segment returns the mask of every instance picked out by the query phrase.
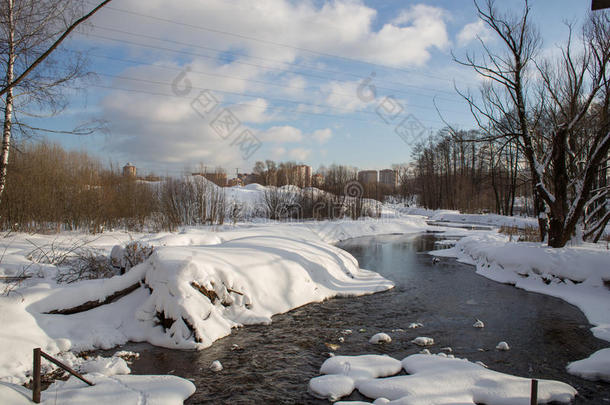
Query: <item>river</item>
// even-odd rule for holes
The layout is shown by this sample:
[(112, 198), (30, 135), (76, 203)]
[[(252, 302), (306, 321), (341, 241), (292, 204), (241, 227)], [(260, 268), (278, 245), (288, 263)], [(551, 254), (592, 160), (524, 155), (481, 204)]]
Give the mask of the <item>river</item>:
[[(430, 234), (412, 235), (393, 235), (359, 238), (343, 242), (337, 245), (356, 256), (362, 268), (374, 270), (397, 283), (392, 291), (362, 297), (334, 299), (305, 306), (274, 317), (271, 325), (248, 326), (234, 331), (231, 335), (214, 343), (213, 347), (200, 351), (179, 351), (160, 348), (145, 344), (128, 344), (121, 348), (140, 352), (140, 357), (131, 367), (134, 374), (172, 374), (192, 379), (198, 390), (186, 403), (243, 404), (328, 404), (328, 401), (316, 400), (306, 392), (309, 379), (316, 376), (329, 351), (346, 355), (385, 353), (399, 359), (421, 350), (409, 341), (417, 336), (430, 336), (437, 342), (430, 350), (434, 353), (445, 347), (452, 347), (454, 355), (484, 362), (492, 369), (525, 377), (556, 379), (570, 384), (580, 391), (575, 404), (610, 404), (610, 384), (590, 382), (565, 373), (567, 362), (584, 358), (608, 344), (593, 337), (587, 320), (577, 308), (557, 298), (528, 292), (492, 281), (476, 274), (473, 267), (448, 258), (434, 264), (427, 251), (437, 248), (437, 236)], [(387, 332), (393, 339), (390, 344), (379, 346), (368, 344), (368, 338), (378, 332)], [(213, 360), (220, 360), (225, 369), (217, 374), (208, 369)], [(500, 341), (507, 341), (512, 349), (507, 352), (496, 351), (495, 346)], [(471, 327), (477, 318), (485, 321), (485, 329)], [(424, 326), (418, 329), (406, 329), (411, 322), (421, 322)], [(355, 391), (348, 399), (365, 399)], [(340, 345), (336, 350), (329, 349), (325, 343)], [(346, 336), (340, 332), (349, 328), (354, 332)]]

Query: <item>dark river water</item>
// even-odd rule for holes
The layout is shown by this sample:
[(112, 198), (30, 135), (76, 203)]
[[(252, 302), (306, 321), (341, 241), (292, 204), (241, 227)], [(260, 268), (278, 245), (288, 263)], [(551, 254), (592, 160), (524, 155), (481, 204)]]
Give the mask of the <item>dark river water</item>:
[[(372, 353), (386, 353), (398, 359), (419, 352), (420, 348), (409, 342), (417, 336), (433, 337), (436, 344), (429, 349), (434, 353), (444, 347), (451, 347), (455, 356), (482, 361), (492, 369), (525, 377), (554, 379), (569, 383), (580, 392), (574, 404), (610, 404), (610, 384), (590, 382), (565, 373), (567, 362), (584, 358), (608, 344), (593, 337), (586, 319), (578, 309), (556, 298), (526, 292), (510, 286), (496, 283), (474, 273), (474, 267), (458, 263), (453, 259), (443, 259), (435, 264), (426, 252), (435, 248), (435, 235), (421, 235), (394, 235), (352, 239), (338, 245), (357, 257), (362, 268), (374, 270), (397, 283), (391, 291), (363, 297), (334, 299), (321, 303), (311, 304), (274, 317), (272, 325), (248, 326), (240, 329), (203, 351), (179, 351), (159, 348), (146, 344), (129, 344), (122, 348), (139, 352), (141, 356), (131, 367), (134, 374), (172, 374), (192, 379), (198, 390), (186, 403), (243, 404), (328, 404), (328, 401), (316, 400), (306, 392), (309, 379), (318, 375), (319, 368), (328, 355), (329, 349), (324, 343), (338, 344), (335, 354), (354, 355)], [(392, 335), (392, 343), (381, 346), (368, 344), (368, 338), (379, 331)], [(217, 374), (208, 369), (213, 360), (220, 360), (225, 369)], [(507, 353), (494, 350), (498, 341), (507, 341), (511, 348)], [(418, 330), (406, 329), (411, 322), (421, 322), (424, 326)], [(485, 329), (472, 328), (477, 317), (485, 322)], [(346, 399), (365, 399), (356, 392)], [(341, 335), (344, 329), (354, 330), (351, 335)], [(342, 336), (346, 339), (342, 344), (338, 339)]]

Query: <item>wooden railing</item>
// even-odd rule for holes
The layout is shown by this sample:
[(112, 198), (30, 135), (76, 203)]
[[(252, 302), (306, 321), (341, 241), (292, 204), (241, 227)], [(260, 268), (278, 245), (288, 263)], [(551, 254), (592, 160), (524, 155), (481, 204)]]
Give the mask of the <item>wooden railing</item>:
[(43, 357), (63, 369), (91, 386), (95, 385), (86, 379), (81, 375), (71, 368), (44, 352), (39, 348), (35, 348), (33, 351), (33, 373), (32, 396), (33, 403), (40, 403), (41, 397), (41, 358)]

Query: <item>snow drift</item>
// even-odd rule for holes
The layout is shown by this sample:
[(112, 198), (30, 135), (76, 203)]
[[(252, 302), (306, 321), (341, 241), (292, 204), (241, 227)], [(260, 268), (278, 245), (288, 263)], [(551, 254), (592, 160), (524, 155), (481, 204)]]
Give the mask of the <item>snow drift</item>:
[[(0, 330), (0, 343), (3, 347), (0, 357), (0, 380), (16, 383), (24, 383), (31, 368), (31, 351), (36, 346), (51, 354), (100, 348), (106, 349), (131, 341), (144, 341), (169, 348), (200, 349), (210, 346), (214, 341), (230, 334), (232, 329), (247, 324), (270, 323), (272, 316), (312, 302), (318, 302), (336, 296), (355, 296), (391, 289), (393, 284), (376, 273), (359, 268), (358, 262), (350, 254), (322, 240), (338, 240), (343, 235), (380, 233), (384, 226), (355, 222), (351, 224), (281, 224), (236, 228), (222, 232), (192, 229), (178, 234), (153, 235), (141, 239), (156, 245), (152, 256), (123, 275), (108, 279), (88, 280), (68, 285), (57, 285), (49, 279), (27, 281), (29, 285), (6, 297), (0, 297), (0, 322), (11, 327)], [(401, 225), (394, 225), (394, 229), (412, 230), (419, 224), (408, 220)], [(109, 253), (113, 246), (107, 245)]]

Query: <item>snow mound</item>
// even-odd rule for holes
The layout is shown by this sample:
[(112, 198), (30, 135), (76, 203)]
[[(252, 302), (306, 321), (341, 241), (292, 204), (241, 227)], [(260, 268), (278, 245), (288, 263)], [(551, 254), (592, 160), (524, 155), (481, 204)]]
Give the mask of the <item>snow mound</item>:
[(378, 333), (374, 335), (369, 339), (369, 343), (374, 344), (390, 343), (392, 341), (391, 337), (387, 334), (382, 332), (383, 333)]
[[(51, 405), (55, 404), (70, 405), (79, 405), (87, 403), (102, 404), (137, 404), (144, 403), (150, 405), (182, 405), (184, 401), (196, 391), (193, 382), (174, 376), (158, 376), (124, 375), (109, 377), (96, 374), (86, 376), (96, 385), (90, 386), (73, 377), (66, 381), (57, 381), (41, 393), (41, 403)], [(31, 391), (18, 385), (7, 383), (0, 383), (0, 399), (12, 405), (31, 404)]]
[(585, 359), (569, 363), (566, 370), (571, 374), (576, 375), (589, 380), (600, 380), (610, 382), (610, 348), (605, 348), (594, 353), (589, 357)]
[(223, 367), (220, 361), (218, 360), (216, 360), (212, 362), (209, 369), (215, 372), (219, 372), (223, 370)]
[(270, 323), (272, 315), (284, 312), (311, 302), (317, 302), (336, 296), (354, 296), (390, 289), (394, 284), (375, 273), (360, 269), (356, 260), (344, 251), (323, 243), (277, 237), (246, 237), (211, 246), (160, 247), (146, 264), (145, 284), (153, 291), (150, 296), (137, 312), (137, 317), (140, 321), (165, 323), (166, 346), (183, 348), (208, 347), (216, 340), (229, 334), (232, 328), (245, 324)]
[(80, 373), (89, 374), (96, 373), (108, 376), (131, 374), (131, 370), (124, 359), (119, 357), (112, 357), (108, 358), (100, 357), (85, 362), (78, 367)]
[(434, 345), (434, 339), (429, 337), (418, 337), (414, 339), (411, 342), (419, 346), (429, 346)]
[(474, 328), (484, 328), (485, 325), (484, 324), (482, 321), (477, 319), (475, 323), (473, 325)]
[(331, 401), (335, 401), (341, 397), (349, 395), (355, 388), (355, 384), (353, 379), (345, 375), (325, 375), (317, 377), (310, 380), (308, 388), (309, 392), (315, 397), (321, 399), (328, 399)]
[[(415, 354), (407, 357), (401, 362), (403, 368), (410, 375), (405, 375), (383, 378), (365, 378), (356, 380), (338, 369), (336, 374), (313, 378), (314, 385), (321, 390), (332, 391), (337, 395), (349, 396), (350, 378), (356, 390), (365, 396), (375, 400), (374, 404), (415, 405), (443, 405), (458, 404), (463, 405), (484, 403), (488, 405), (497, 405), (529, 403), (531, 380), (490, 370), (464, 359), (453, 358), (430, 355)], [(574, 388), (562, 382), (546, 380), (539, 380), (538, 389), (538, 403), (546, 403), (554, 401), (560, 403), (570, 403), (577, 393)], [(342, 389), (335, 389), (329, 384), (333, 381), (341, 381)], [(371, 362), (370, 367), (374, 369), (376, 357), (386, 357), (386, 356), (368, 356)], [(362, 404), (366, 402), (339, 402), (336, 404)], [(349, 356), (342, 356), (344, 364), (351, 362)], [(366, 370), (366, 363), (360, 363), (360, 367)], [(330, 378), (337, 376), (337, 380)]]
[(504, 341), (500, 341), (496, 346), (496, 349), (502, 351), (506, 351), (510, 350), (510, 348), (508, 344)]
[(333, 401), (350, 394), (355, 388), (356, 382), (373, 378), (383, 377), (397, 374), (402, 368), (401, 362), (388, 356), (370, 355), (362, 355), (358, 356), (335, 356), (328, 359), (323, 363), (320, 369), (320, 373), (324, 375), (310, 379), (309, 392), (317, 398), (326, 399)]
[(359, 356), (335, 356), (326, 360), (322, 365), (320, 369), (320, 374), (340, 374), (348, 376), (356, 381), (373, 378), (383, 377), (397, 374), (401, 370), (402, 366), (401, 362), (391, 357), (383, 355), (361, 355)]

